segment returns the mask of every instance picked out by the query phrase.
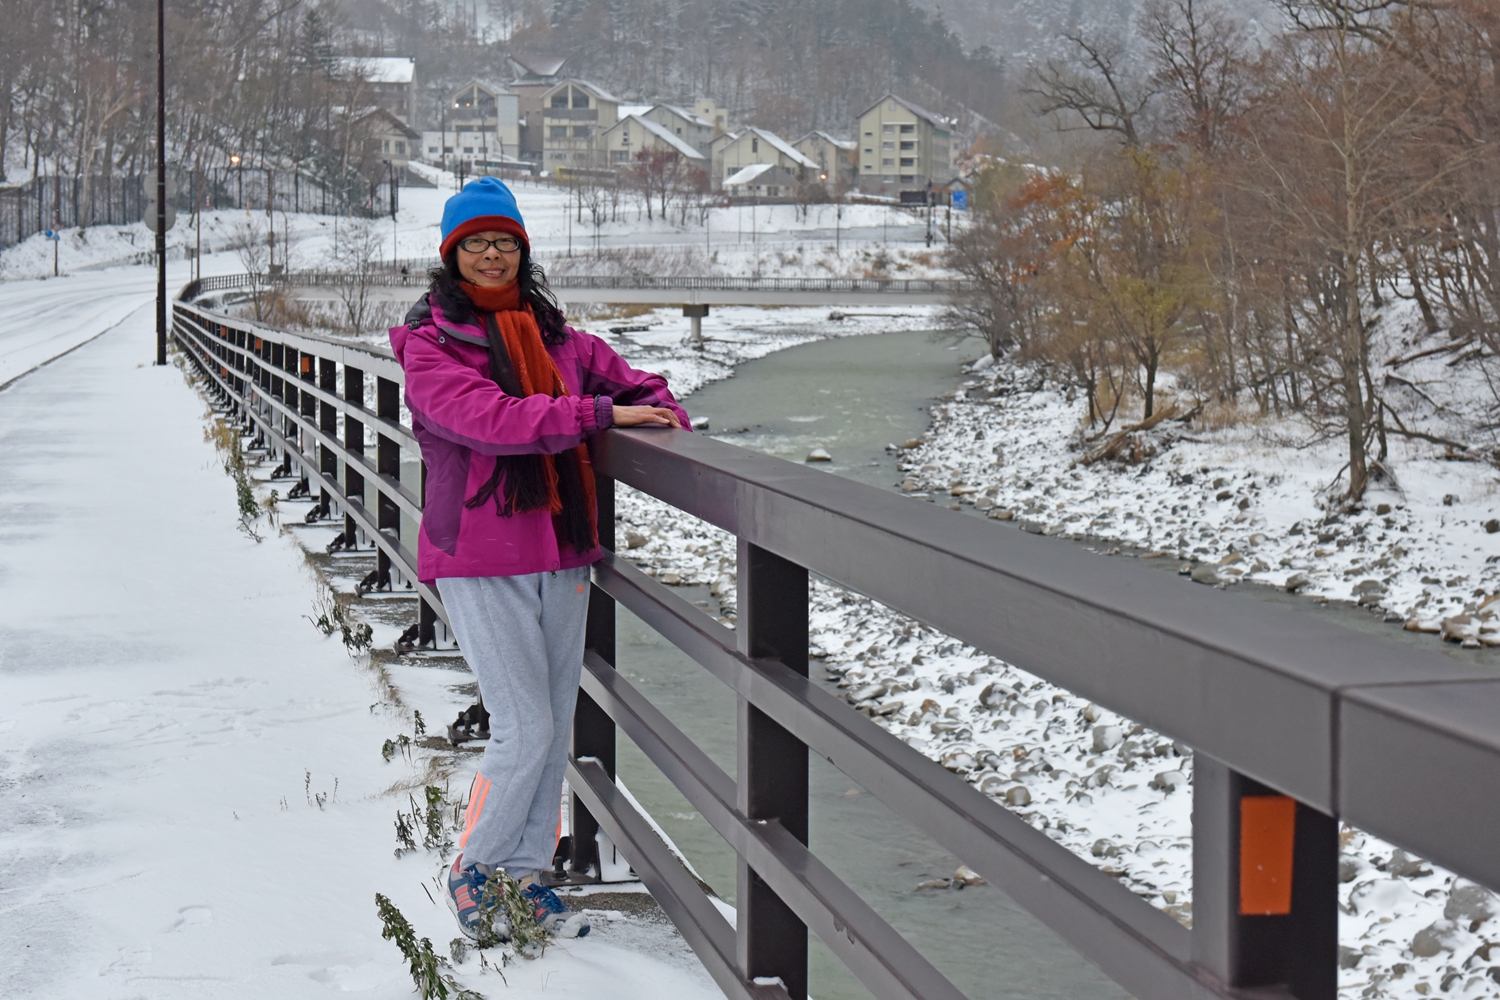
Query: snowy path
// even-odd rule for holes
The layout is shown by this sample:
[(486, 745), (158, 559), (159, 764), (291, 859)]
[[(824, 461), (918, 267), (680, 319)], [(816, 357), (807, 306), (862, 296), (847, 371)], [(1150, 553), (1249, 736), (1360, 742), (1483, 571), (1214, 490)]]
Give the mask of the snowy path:
[[(155, 273), (147, 267), (132, 267), (38, 281), (7, 282), (0, 285), (0, 386), (4, 386), (39, 365), (73, 349), (140, 310), (148, 311), (155, 294)], [(150, 358), (149, 347), (143, 345), (141, 359)], [(148, 329), (154, 321), (147, 316)]]
[[(386, 999), (412, 996), (412, 983), (396, 949), (380, 937), (373, 895), (385, 892), (443, 954), (455, 930), (448, 912), (430, 901), (420, 884), (435, 872), (435, 855), (392, 856), (393, 783), (408, 776), (400, 763), (381, 760), (380, 744), (404, 726), (381, 702), (374, 674), (304, 622), (317, 585), (294, 540), (273, 532), (259, 545), (235, 530), (234, 490), (203, 437), (204, 406), (176, 369), (149, 366), (152, 312), (140, 307), (135, 274), (9, 285), (0, 294), (0, 330), (43, 316), (67, 318), (77, 343), (118, 322), (95, 340), (0, 392), (0, 766), (0, 997), (301, 997), (351, 990)], [(637, 923), (552, 947), (542, 959), (507, 968), (508, 989), (470, 959), (459, 979), (487, 995), (582, 997), (714, 997), (720, 994), (668, 931)], [(64, 341), (17, 336), (6, 357), (41, 357)], [(86, 284), (97, 307), (81, 307), (65, 293)]]

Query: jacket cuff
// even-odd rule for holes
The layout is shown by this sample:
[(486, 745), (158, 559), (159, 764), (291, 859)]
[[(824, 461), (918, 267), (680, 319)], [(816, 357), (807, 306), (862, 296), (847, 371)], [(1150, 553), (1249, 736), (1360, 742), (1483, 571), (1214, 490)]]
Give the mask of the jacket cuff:
[(611, 397), (600, 395), (592, 397), (592, 405), (594, 426), (590, 431), (601, 431), (613, 427), (613, 401)]

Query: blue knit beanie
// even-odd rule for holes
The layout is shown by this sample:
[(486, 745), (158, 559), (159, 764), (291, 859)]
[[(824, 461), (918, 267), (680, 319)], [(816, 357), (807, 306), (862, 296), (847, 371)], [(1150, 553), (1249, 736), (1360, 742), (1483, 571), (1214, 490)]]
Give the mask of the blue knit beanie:
[(505, 184), (493, 177), (483, 177), (469, 183), (459, 192), (448, 199), (444, 208), (440, 229), (442, 238), (439, 255), (446, 257), (459, 241), (477, 232), (498, 231), (513, 235), (529, 248), (529, 239), (513, 193)]

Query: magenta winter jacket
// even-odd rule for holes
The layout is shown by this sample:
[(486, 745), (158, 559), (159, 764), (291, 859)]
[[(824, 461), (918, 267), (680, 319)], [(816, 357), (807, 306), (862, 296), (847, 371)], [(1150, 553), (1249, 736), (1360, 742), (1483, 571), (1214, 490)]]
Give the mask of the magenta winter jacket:
[(586, 565), (600, 558), (600, 549), (582, 555), (559, 548), (548, 511), (537, 510), (500, 517), (490, 503), (470, 510), (463, 504), (489, 479), (495, 455), (531, 453), (557, 454), (584, 441), (589, 435), (612, 426), (612, 404), (664, 406), (676, 411), (685, 429), (690, 423), (661, 376), (633, 369), (599, 337), (569, 328), (566, 342), (546, 347), (572, 395), (554, 398), (539, 393), (520, 399), (505, 394), (490, 377), (484, 328), (471, 322), (455, 322), (444, 316), (438, 304), (425, 297), (408, 316), (408, 324), (390, 329), (392, 348), (406, 375), (405, 396), (427, 471), (426, 498), (418, 542), (418, 578), (426, 584), (445, 577), (513, 576)]

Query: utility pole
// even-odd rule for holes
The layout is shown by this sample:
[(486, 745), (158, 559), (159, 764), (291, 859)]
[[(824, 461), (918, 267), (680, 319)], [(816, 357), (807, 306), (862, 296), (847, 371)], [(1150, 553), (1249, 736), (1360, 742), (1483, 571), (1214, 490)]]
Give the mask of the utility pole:
[(193, 190), (195, 225), (195, 242), (193, 276), (194, 281), (201, 279), (201, 219), (203, 206), (206, 202), (206, 197), (202, 188), (203, 183), (201, 161), (195, 167), (193, 186)]
[(166, 365), (167, 298), (166, 285), (166, 163), (164, 114), (165, 110), (164, 33), (164, 0), (157, 1), (157, 148), (158, 156), (156, 205), (157, 209), (156, 250), (158, 269), (157, 296), (157, 338), (156, 365)]

